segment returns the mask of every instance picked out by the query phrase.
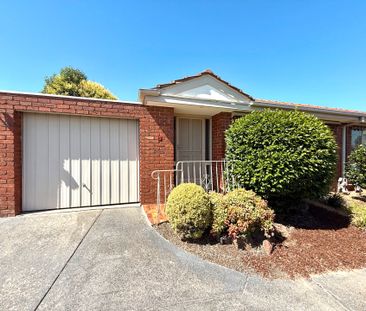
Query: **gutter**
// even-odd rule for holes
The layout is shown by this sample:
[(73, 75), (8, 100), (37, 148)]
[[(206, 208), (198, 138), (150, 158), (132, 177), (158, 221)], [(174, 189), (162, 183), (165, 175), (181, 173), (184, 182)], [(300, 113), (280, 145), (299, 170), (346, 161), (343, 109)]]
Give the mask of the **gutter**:
[(306, 107), (299, 105), (290, 105), (273, 103), (273, 104), (269, 103), (254, 101), (252, 106), (267, 107), (274, 108), (291, 109), (295, 110), (297, 109), (305, 111), (316, 112), (322, 112), (322, 113), (338, 115), (358, 117), (360, 121), (360, 122), (364, 123), (366, 119), (366, 112), (349, 111), (335, 110), (325, 108), (313, 107)]

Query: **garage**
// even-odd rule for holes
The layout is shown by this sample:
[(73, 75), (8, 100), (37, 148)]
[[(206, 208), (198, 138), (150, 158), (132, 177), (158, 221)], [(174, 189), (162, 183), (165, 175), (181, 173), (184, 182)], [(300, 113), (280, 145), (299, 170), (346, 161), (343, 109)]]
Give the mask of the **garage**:
[(23, 182), (22, 211), (29, 211), (107, 205), (139, 202), (139, 150), (138, 121), (123, 119), (96, 118), (49, 114), (24, 113), (22, 130), (23, 158)]

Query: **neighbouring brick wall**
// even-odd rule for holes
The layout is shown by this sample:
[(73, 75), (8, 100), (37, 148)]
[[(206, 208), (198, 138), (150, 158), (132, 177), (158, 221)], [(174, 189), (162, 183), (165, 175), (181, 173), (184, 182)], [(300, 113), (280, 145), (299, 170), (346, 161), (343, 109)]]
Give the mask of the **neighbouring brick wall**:
[(232, 121), (232, 114), (227, 112), (222, 112), (218, 114), (217, 114), (212, 117), (212, 159), (215, 160), (221, 160), (225, 158), (225, 132), (227, 128), (228, 128)]
[(50, 113), (97, 117), (105, 117), (131, 119), (139, 120), (140, 168), (140, 203), (155, 203), (156, 197), (156, 186), (151, 177), (151, 171), (158, 169), (174, 169), (174, 109), (165, 107), (153, 107), (109, 101), (102, 101), (72, 98), (61, 98), (50, 95), (45, 96), (39, 95), (23, 95), (0, 92), (0, 216), (12, 216), (21, 213), (22, 160), (21, 133), (22, 115), (26, 112)]

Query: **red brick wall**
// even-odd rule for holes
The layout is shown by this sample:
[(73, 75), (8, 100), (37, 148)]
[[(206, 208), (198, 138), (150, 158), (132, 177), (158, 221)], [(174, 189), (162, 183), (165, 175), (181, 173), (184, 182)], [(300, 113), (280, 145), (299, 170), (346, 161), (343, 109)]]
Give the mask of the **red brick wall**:
[(156, 187), (151, 177), (151, 171), (158, 169), (172, 169), (174, 165), (174, 109), (165, 107), (150, 107), (141, 105), (127, 104), (110, 101), (104, 101), (70, 98), (62, 98), (50, 95), (45, 96), (37, 95), (23, 95), (0, 92), (0, 216), (12, 216), (21, 213), (22, 158), (21, 141), (21, 135), (22, 113), (27, 112), (54, 113), (61, 114), (90, 116), (135, 119), (139, 120), (140, 142), (140, 203), (155, 203), (156, 197), (155, 191)]
[(232, 121), (232, 114), (227, 112), (222, 112), (218, 114), (217, 114), (212, 117), (212, 159), (215, 160), (221, 160), (225, 158), (225, 130), (228, 128)]

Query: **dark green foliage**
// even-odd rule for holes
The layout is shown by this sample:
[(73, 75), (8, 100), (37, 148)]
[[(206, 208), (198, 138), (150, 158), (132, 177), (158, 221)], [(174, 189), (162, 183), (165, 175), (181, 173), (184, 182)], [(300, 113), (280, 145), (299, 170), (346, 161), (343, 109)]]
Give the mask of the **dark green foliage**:
[(346, 175), (350, 182), (354, 184), (354, 185), (358, 185), (362, 188), (366, 188), (366, 146), (362, 145), (360, 145), (355, 150), (354, 149), (349, 157), (349, 158), (346, 169)]
[(255, 111), (235, 121), (226, 132), (226, 159), (234, 161), (234, 173), (241, 186), (254, 191), (267, 199), (280, 199), (315, 198), (320, 197), (328, 193), (330, 185), (334, 177), (337, 157), (337, 146), (331, 130), (313, 115), (297, 111), (273, 110), (268, 109), (263, 111)]
[(343, 208), (347, 205), (344, 199), (341, 194), (335, 193), (330, 193), (321, 199), (321, 201), (330, 206), (339, 209)]

